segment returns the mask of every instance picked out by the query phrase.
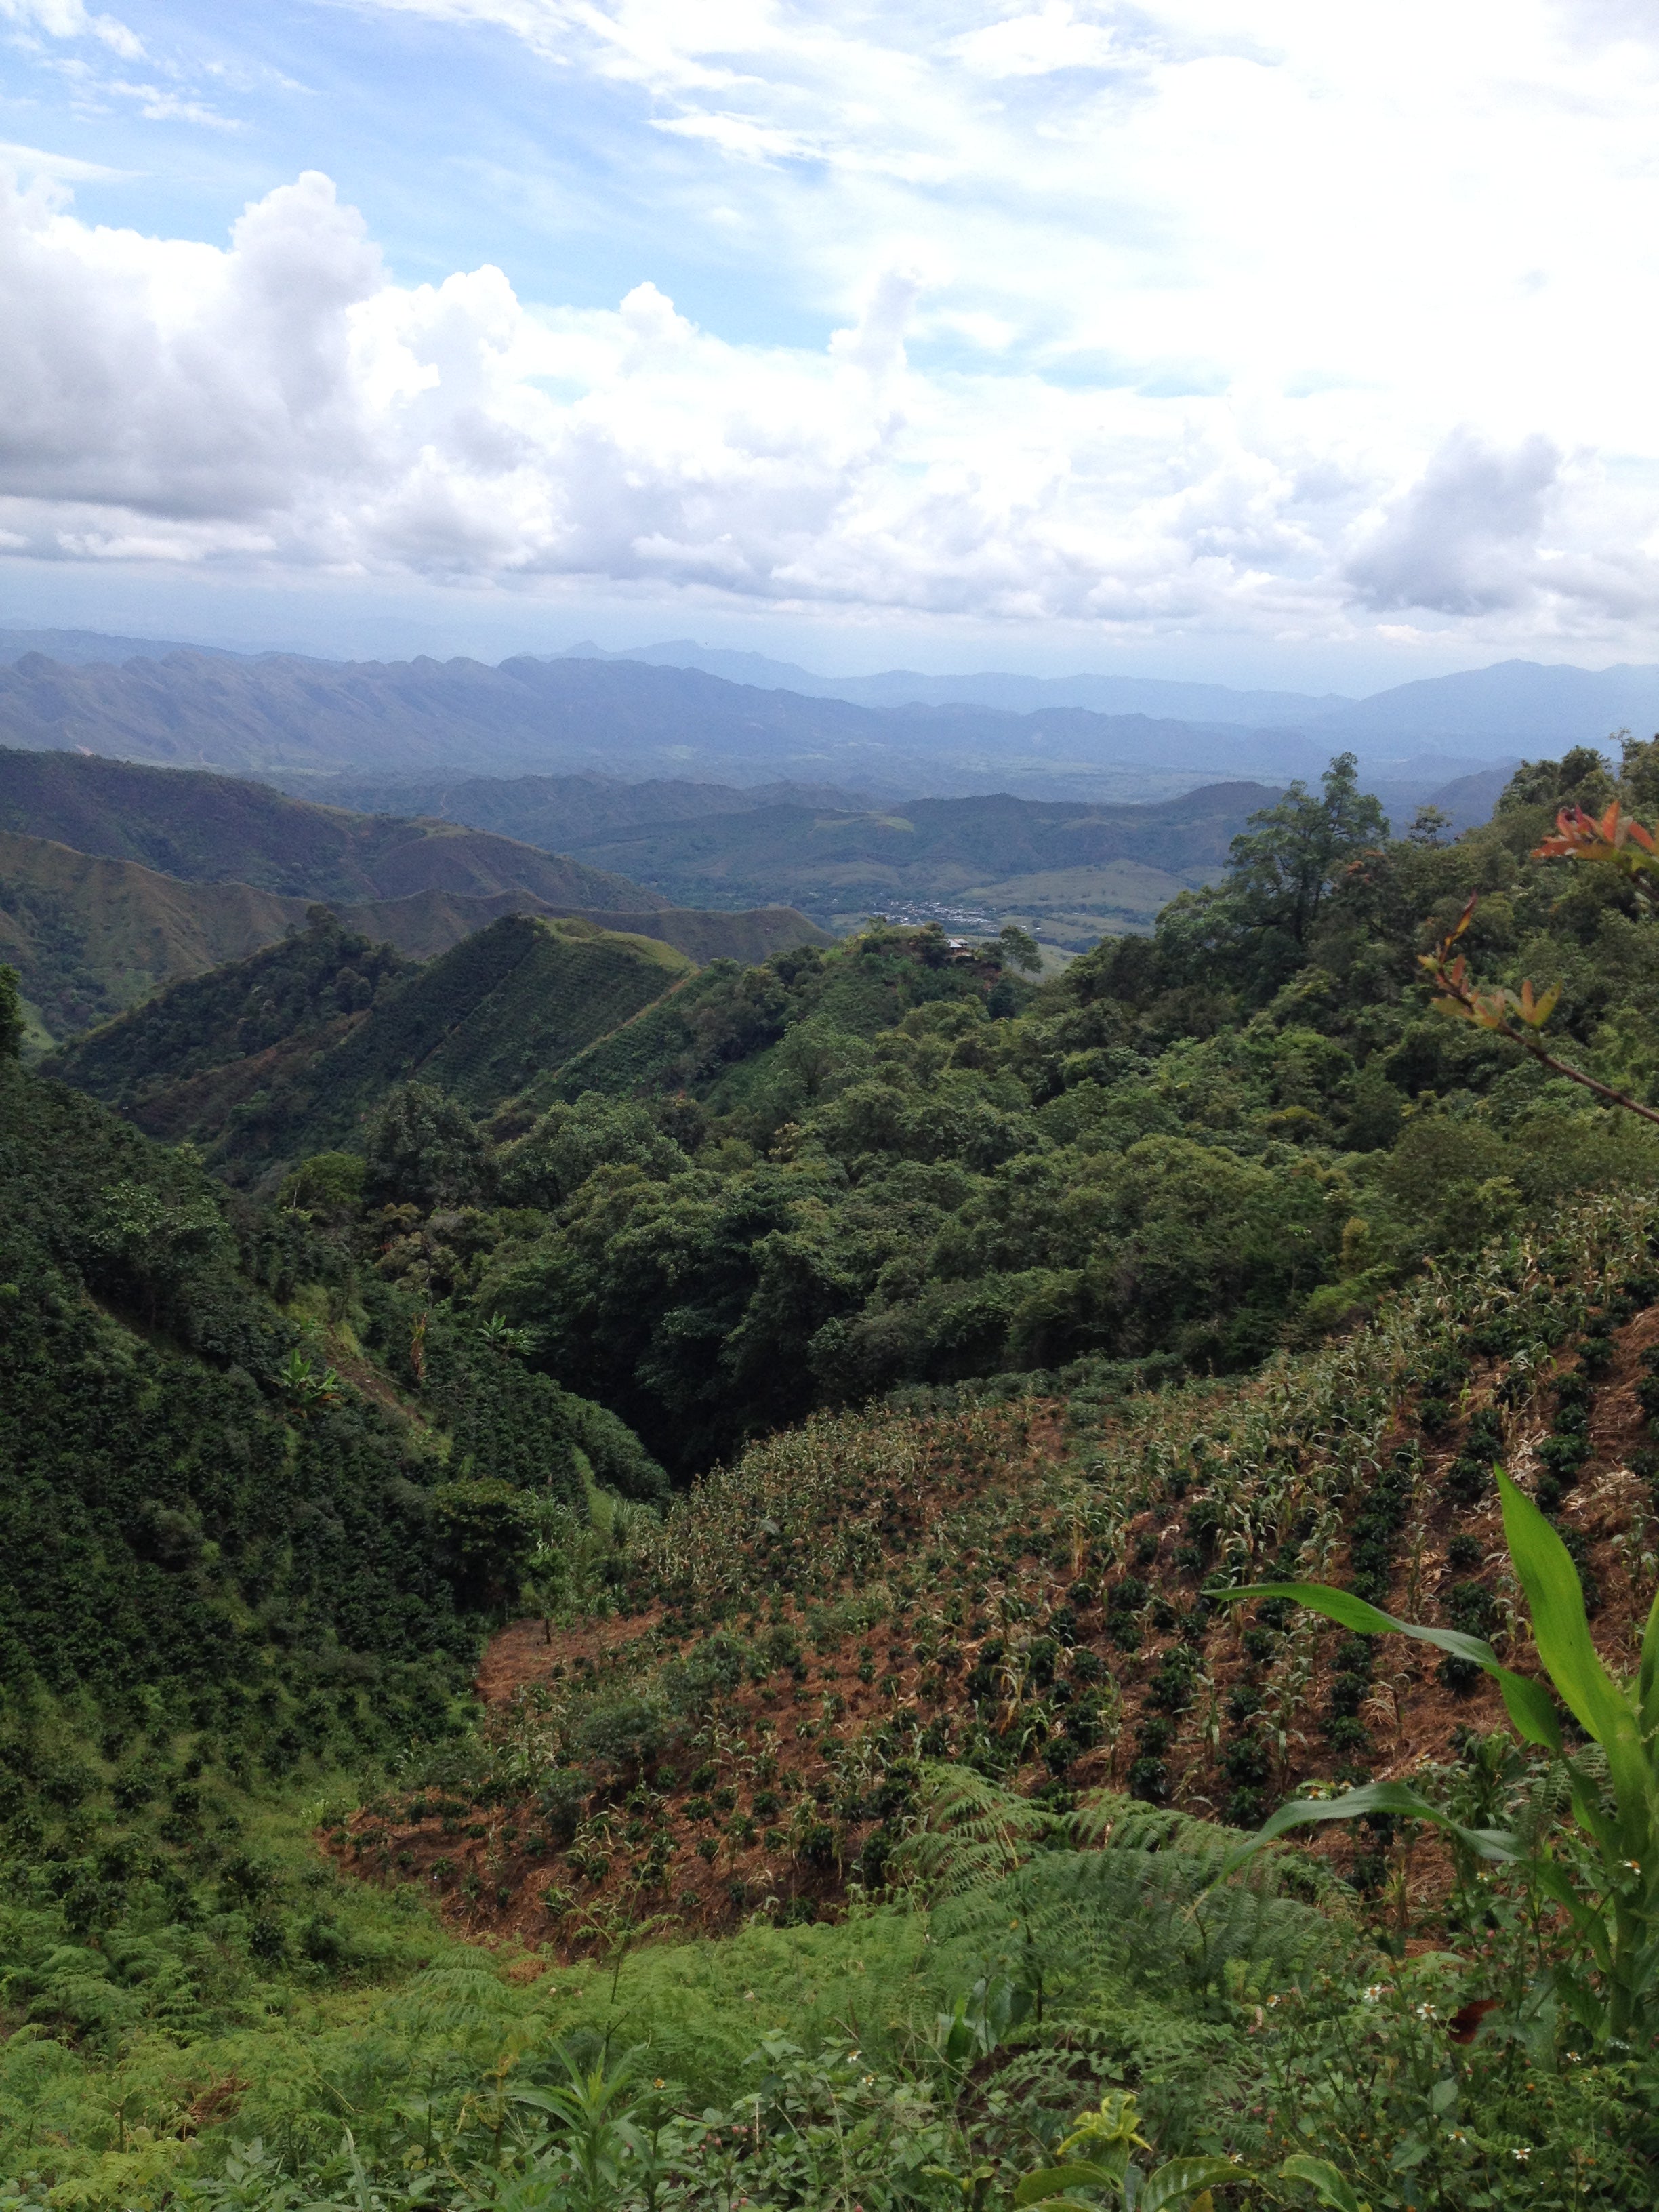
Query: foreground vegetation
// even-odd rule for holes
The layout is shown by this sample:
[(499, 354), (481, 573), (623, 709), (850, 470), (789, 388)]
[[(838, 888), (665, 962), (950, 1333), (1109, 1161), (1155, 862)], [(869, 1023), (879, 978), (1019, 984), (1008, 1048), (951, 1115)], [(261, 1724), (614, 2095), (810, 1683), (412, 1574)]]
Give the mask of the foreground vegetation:
[[(1036, 987), (1018, 934), (961, 956), (933, 933), (872, 928), (844, 949), (704, 969), (590, 1042), (515, 1067), (504, 1103), (465, 1095), (492, 1062), (481, 1020), (446, 1088), (373, 1049), (427, 1002), (332, 923), (203, 983), (92, 1039), (84, 1057), (133, 1111), (252, 1054), (331, 1039), (362, 1078), (331, 1149), (285, 1158), (269, 1098), (214, 1137), (236, 1188), (15, 1058), (21, 1015), (0, 991), (0, 1510), (1, 2202), (77, 2206), (982, 2206), (1052, 2203), (1438, 2208), (1646, 2205), (1658, 2152), (1650, 1822), (1659, 1231), (1652, 1133), (1488, 1030), (1434, 1013), (1418, 961), (1482, 893), (1463, 939), (1491, 981), (1564, 978), (1562, 1056), (1650, 1101), (1652, 942), (1622, 879), (1528, 859), (1557, 801), (1607, 795), (1603, 767), (1589, 755), (1525, 772), (1488, 831), (1389, 842), (1345, 766), (1255, 825), (1222, 885)], [(1251, 1831), (1297, 1794), (1322, 1841), (1245, 1852)], [(1368, 1632), (1401, 1618), (1428, 1624), (1431, 1656)], [(1630, 750), (1626, 796), (1648, 804), (1649, 749)]]

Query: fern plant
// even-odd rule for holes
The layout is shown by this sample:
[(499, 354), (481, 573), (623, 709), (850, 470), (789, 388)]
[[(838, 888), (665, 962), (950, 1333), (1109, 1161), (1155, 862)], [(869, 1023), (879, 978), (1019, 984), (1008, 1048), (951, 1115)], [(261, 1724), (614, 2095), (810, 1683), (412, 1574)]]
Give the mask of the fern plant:
[(924, 1783), (922, 1823), (894, 1854), (933, 1905), (934, 1941), (1001, 1957), (1039, 2025), (1054, 1984), (1094, 1989), (1116, 1972), (1178, 1984), (1200, 1999), (1238, 1999), (1258, 1989), (1284, 1986), (1314, 1959), (1346, 1948), (1346, 1933), (1332, 1914), (1279, 1893), (1282, 1869), (1275, 1862), (1256, 1866), (1247, 1879), (1218, 1880), (1238, 1832), (1113, 1796), (1102, 1796), (1072, 1814), (1057, 1814), (961, 1768), (934, 1769)]

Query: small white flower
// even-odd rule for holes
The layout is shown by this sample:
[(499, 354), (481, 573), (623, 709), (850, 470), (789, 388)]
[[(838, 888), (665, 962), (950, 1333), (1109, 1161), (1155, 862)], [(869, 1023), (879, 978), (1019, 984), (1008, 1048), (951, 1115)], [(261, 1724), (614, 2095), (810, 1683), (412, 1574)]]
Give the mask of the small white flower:
[(1386, 1993), (1386, 1985), (1378, 1984), (1367, 1986), (1363, 1992), (1364, 2001), (1370, 2002), (1377, 2002)]
[(1511, 2154), (1517, 2162), (1524, 2163), (1531, 2156), (1531, 2147), (1528, 2146), (1514, 2148)]

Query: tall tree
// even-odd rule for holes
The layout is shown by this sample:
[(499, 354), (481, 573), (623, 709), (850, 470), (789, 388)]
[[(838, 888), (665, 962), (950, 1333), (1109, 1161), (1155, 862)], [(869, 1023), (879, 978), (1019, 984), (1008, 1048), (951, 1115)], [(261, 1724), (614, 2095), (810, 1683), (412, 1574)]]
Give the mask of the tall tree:
[(1357, 757), (1351, 751), (1334, 757), (1322, 779), (1320, 794), (1310, 793), (1300, 781), (1292, 783), (1277, 805), (1251, 814), (1247, 830), (1231, 842), (1227, 891), (1237, 901), (1248, 925), (1285, 933), (1299, 948), (1305, 945), (1325, 894), (1343, 866), (1364, 850), (1385, 842), (1389, 826), (1379, 801), (1359, 789)]
[(18, 975), (15, 969), (0, 964), (0, 1058), (15, 1056), (20, 1051), (24, 1026)]

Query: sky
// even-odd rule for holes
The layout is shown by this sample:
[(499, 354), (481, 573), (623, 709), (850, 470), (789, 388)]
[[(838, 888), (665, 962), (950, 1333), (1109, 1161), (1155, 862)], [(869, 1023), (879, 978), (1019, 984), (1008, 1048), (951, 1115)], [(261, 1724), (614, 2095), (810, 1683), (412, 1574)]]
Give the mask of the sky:
[(1588, 665), (1659, 660), (1659, 426), (1651, 365), (1659, 315), (1659, 9), (1642, 0), (265, 0), (258, 9), (184, 0), (0, 0), (0, 617), (325, 650), (503, 652), (690, 635), (848, 672), (890, 665), (1107, 670), (1358, 690), (1516, 655)]

